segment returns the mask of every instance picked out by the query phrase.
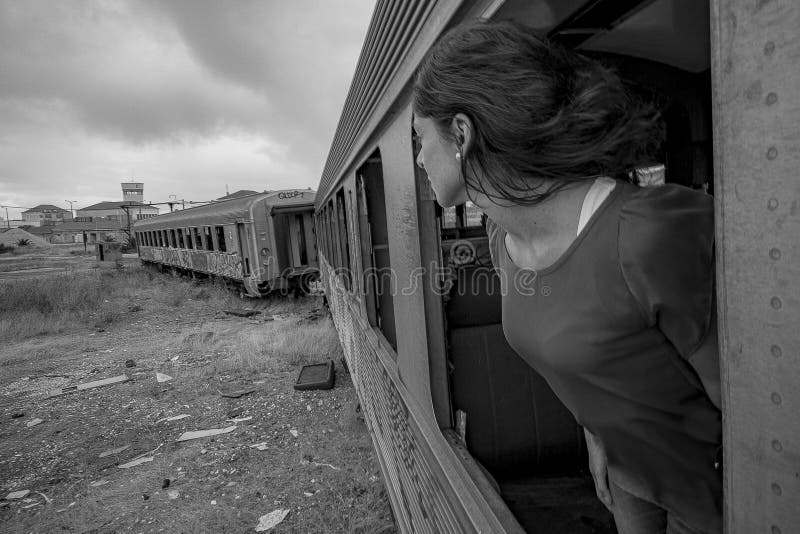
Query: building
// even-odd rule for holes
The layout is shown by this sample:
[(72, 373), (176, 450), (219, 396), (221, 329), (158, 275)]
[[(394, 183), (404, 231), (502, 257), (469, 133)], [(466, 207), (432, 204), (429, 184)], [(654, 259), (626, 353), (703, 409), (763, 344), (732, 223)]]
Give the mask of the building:
[(41, 226), (41, 220), (33, 221), (27, 221), (23, 219), (0, 219), (0, 228), (8, 229), (9, 228), (14, 228), (34, 226)]
[(149, 218), (157, 216), (159, 212), (158, 208), (154, 206), (135, 201), (106, 201), (76, 210), (76, 214), (75, 221), (82, 222), (91, 222), (97, 219), (104, 219), (108, 221), (115, 221), (120, 223), (124, 227), (128, 227), (128, 214), (130, 214), (131, 224), (137, 220)]
[(75, 220), (53, 227), (50, 242), (55, 244), (74, 243), (84, 243), (84, 241), (89, 244), (106, 241), (125, 242), (127, 239), (127, 234), (123, 225), (120, 221), (97, 217), (90, 221)]
[(68, 210), (56, 206), (43, 204), (22, 212), (23, 220), (28, 224), (37, 223), (36, 226), (50, 226), (72, 220), (72, 213)]
[(134, 202), (143, 203), (143, 183), (137, 182), (125, 182), (121, 184), (123, 195), (123, 201), (129, 201)]

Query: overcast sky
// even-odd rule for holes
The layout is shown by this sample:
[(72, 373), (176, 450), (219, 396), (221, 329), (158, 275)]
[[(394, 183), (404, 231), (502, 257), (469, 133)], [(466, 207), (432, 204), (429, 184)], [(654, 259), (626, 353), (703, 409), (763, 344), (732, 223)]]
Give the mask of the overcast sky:
[[(44, 203), (67, 207), (65, 200), (76, 200), (75, 209), (105, 200), (122, 200), (120, 181), (143, 181), (145, 201), (164, 202), (172, 195), (185, 200), (210, 200), (240, 189), (258, 190), (317, 186), (374, 6), (374, 0), (0, 0), (0, 204), (29, 207)], [(19, 218), (20, 210), (9, 209), (10, 218)]]

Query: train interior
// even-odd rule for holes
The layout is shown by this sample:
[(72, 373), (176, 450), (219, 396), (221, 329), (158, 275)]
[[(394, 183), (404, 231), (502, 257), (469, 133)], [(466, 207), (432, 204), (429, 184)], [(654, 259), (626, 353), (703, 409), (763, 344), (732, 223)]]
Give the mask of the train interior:
[[(272, 215), (275, 249), (274, 254), (277, 267), (276, 273), (283, 273), (292, 281), (296, 278), (299, 283), (308, 283), (303, 279), (303, 275), (312, 271), (316, 273), (318, 267), (317, 252), (316, 252), (313, 216), (313, 207), (303, 206), (293, 206), (291, 207), (276, 207), (272, 209)], [(262, 257), (268, 257), (270, 252), (261, 250), (260, 253)]]
[[(446, 209), (435, 207), (439, 228), (442, 264), (448, 267), (444, 301), (449, 382), (453, 420), (470, 453), (494, 479), (506, 503), (527, 532), (614, 532), (613, 519), (597, 499), (588, 469), (583, 431), (540, 376), (522, 361), (508, 345), (502, 332), (499, 280), (493, 272), (482, 215), (475, 206), (468, 204)], [(544, 34), (613, 67), (628, 84), (633, 93), (656, 104), (662, 115), (667, 132), (656, 167), (655, 178), (713, 192), (711, 141), (708, 4), (696, 0), (528, 2), (521, 0), (506, 2), (494, 18), (512, 18), (541, 29)]]

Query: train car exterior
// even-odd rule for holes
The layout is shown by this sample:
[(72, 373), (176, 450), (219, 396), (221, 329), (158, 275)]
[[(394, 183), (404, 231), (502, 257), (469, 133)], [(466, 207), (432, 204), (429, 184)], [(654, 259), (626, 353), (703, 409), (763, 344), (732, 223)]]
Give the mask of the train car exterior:
[(136, 222), (134, 228), (141, 261), (197, 273), (222, 277), (242, 284), (249, 296), (260, 296), (275, 290), (299, 289), (307, 291), (319, 275), (313, 215), (315, 192), (311, 190), (282, 190), (256, 194), (183, 210)]
[(515, 19), (533, 27), (535, 31), (613, 65), (635, 90), (654, 97), (666, 121), (667, 141), (663, 156), (667, 181), (707, 190), (715, 195), (717, 246), (717, 301), (722, 383), (724, 451), (724, 524), (730, 534), (800, 532), (800, 387), (800, 336), (800, 259), (797, 246), (800, 146), (796, 133), (800, 118), (800, 3), (776, 0), (451, 0), (446, 2), (381, 0), (377, 4), (317, 193), (315, 214), (323, 285), (380, 463), (397, 522), (403, 532), (613, 532), (609, 516), (593, 504), (594, 490), (581, 469), (586, 461), (581, 430), (538, 375), (521, 363), (505, 341), (500, 323), (500, 307), (480, 214), (471, 204), (444, 211), (436, 205), (425, 174), (415, 164), (411, 95), (414, 73), (425, 54), (447, 28), (477, 18)]

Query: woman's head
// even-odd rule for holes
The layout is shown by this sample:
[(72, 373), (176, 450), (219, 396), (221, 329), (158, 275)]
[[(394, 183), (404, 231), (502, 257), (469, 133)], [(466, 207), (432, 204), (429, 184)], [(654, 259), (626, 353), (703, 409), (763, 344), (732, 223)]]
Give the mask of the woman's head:
[[(494, 201), (503, 200), (518, 204), (535, 204), (551, 193), (574, 182), (598, 175), (619, 175), (647, 162), (660, 141), (660, 130), (653, 110), (630, 98), (618, 77), (606, 68), (578, 54), (535, 36), (533, 29), (511, 22), (480, 22), (450, 30), (431, 50), (419, 68), (414, 89), (414, 109), (416, 120), (435, 126), (441, 141), (453, 154), (467, 190), (482, 192)], [(424, 156), (426, 140), (423, 135), (423, 160), (436, 189), (436, 179)]]

